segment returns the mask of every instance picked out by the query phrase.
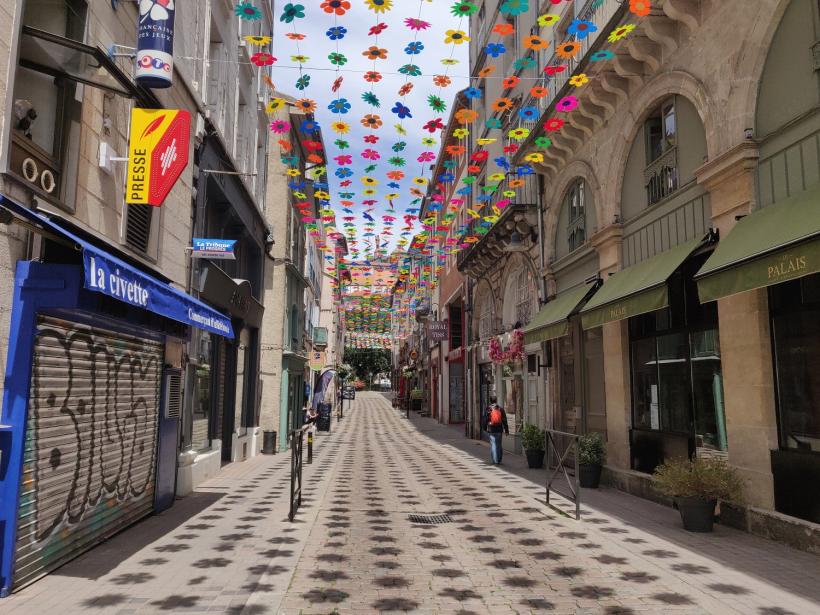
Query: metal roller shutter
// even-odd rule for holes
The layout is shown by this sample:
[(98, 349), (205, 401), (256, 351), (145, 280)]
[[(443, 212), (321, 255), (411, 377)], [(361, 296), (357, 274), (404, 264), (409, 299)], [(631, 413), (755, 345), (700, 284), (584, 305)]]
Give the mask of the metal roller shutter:
[(163, 345), (157, 342), (51, 317), (40, 316), (33, 360), (26, 447), (21, 485), (15, 560), (14, 585), (16, 589), (44, 575), (152, 511), (158, 419), (163, 360)]

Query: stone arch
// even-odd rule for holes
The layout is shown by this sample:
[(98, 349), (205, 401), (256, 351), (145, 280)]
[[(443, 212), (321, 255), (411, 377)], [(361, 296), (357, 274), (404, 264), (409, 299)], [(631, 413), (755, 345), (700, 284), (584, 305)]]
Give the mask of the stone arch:
[(530, 319), (537, 312), (538, 304), (538, 286), (539, 276), (538, 271), (528, 254), (522, 253), (515, 253), (510, 256), (505, 264), (501, 278), (501, 309), (497, 316), (501, 316), (502, 325), (506, 328), (514, 324), (517, 320), (514, 316), (515, 304), (509, 303), (513, 300), (510, 288), (517, 288), (518, 273), (522, 270), (529, 273), (532, 284), (532, 304), (530, 308)]
[[(562, 169), (555, 179), (552, 185), (558, 188), (544, 195), (545, 209), (544, 231), (546, 240), (551, 248), (553, 255), (555, 250), (555, 239), (558, 221), (560, 217), (564, 196), (574, 182), (580, 178), (584, 180), (591, 193), (593, 203), (594, 221), (594, 227), (601, 229), (604, 225), (604, 212), (601, 185), (593, 168), (586, 160), (577, 159)], [(588, 229), (588, 237), (593, 234), (592, 229)]]
[(694, 107), (705, 130), (707, 155), (710, 160), (720, 154), (717, 121), (718, 114), (714, 103), (701, 82), (689, 73), (682, 71), (671, 71), (662, 74), (647, 83), (632, 101), (625, 113), (620, 130), (614, 137), (617, 144), (614, 149), (610, 169), (611, 177), (607, 184), (613, 186), (614, 198), (601, 205), (603, 220), (612, 219), (621, 213), (620, 197), (622, 193), (627, 161), (634, 141), (646, 118), (662, 100), (672, 95), (678, 95), (687, 99)]

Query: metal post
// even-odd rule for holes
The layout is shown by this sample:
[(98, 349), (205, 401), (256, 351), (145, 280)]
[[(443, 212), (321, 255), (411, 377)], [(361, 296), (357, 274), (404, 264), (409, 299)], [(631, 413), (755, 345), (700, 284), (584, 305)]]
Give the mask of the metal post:
[(308, 430), (307, 443), (307, 463), (312, 465), (313, 457), (313, 432)]

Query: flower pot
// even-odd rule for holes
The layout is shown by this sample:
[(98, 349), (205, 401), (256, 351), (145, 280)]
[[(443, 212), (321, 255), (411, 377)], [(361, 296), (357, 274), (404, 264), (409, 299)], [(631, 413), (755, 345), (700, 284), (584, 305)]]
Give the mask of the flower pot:
[(676, 501), (682, 520), (684, 528), (688, 531), (695, 532), (711, 532), (713, 529), (716, 500), (707, 500), (695, 497), (678, 497)]
[(597, 464), (592, 465), (590, 464), (579, 464), (579, 483), (581, 487), (588, 488), (598, 488), (600, 483), (601, 474), (602, 470), (602, 466)]
[(532, 469), (539, 469), (543, 467), (543, 463), (545, 454), (545, 451), (541, 450), (525, 450), (525, 454), (528, 462), (528, 467)]

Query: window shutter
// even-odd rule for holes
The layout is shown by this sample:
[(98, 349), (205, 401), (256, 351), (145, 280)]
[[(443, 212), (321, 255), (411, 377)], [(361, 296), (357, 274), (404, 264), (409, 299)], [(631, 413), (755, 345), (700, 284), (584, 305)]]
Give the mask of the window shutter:
[(150, 234), (152, 223), (153, 207), (149, 205), (135, 204), (126, 205), (125, 243), (131, 248), (142, 253), (147, 253), (150, 242)]

